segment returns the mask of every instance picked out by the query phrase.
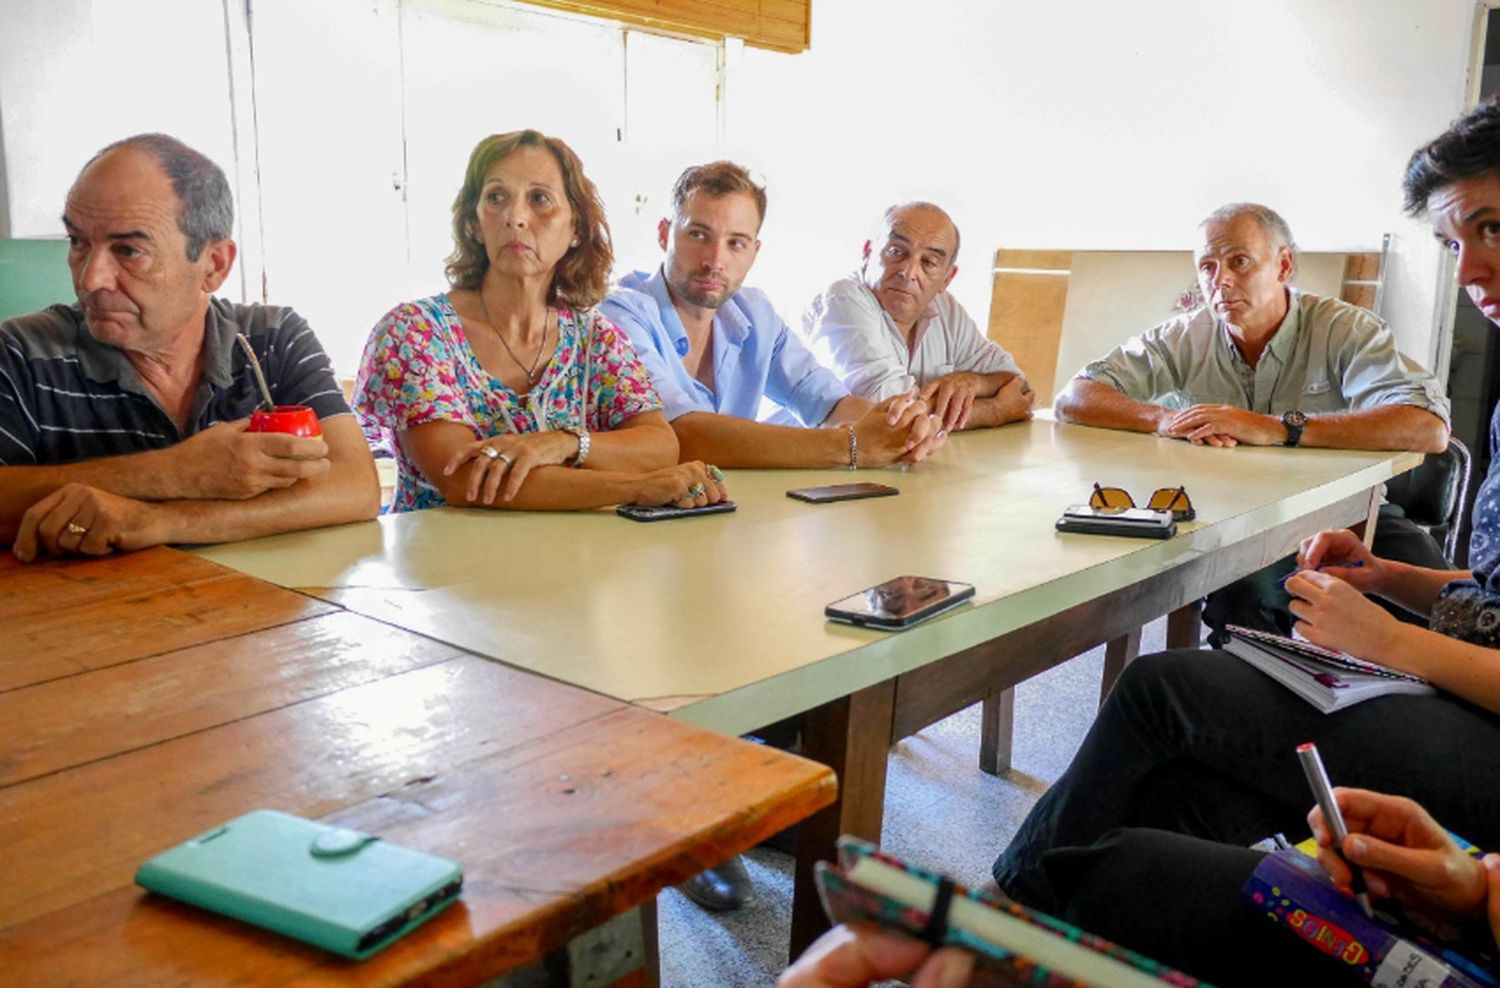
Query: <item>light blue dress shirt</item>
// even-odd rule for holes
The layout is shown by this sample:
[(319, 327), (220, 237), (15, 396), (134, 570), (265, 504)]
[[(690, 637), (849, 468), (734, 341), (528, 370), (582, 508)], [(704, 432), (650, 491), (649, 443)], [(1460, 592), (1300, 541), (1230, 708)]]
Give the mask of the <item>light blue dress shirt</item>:
[(756, 419), (764, 396), (793, 413), (804, 426), (818, 426), (828, 417), (835, 404), (849, 393), (832, 372), (822, 366), (778, 315), (766, 294), (755, 289), (743, 288), (718, 309), (713, 324), (714, 391), (690, 375), (681, 361), (691, 344), (670, 296), (660, 267), (654, 273), (636, 272), (624, 277), (598, 309), (628, 334), (642, 363), (651, 374), (669, 420), (696, 410)]

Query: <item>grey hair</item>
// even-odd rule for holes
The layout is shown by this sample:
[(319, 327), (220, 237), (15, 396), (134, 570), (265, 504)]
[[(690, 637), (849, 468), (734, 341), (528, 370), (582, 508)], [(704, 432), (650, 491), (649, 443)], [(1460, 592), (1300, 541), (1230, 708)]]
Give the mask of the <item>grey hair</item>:
[(1254, 218), (1277, 250), (1284, 247), (1291, 251), (1295, 270), (1299, 249), (1296, 244), (1289, 226), (1283, 217), (1270, 207), (1250, 202), (1236, 202), (1219, 207), (1202, 220), (1199, 225), (1200, 229), (1212, 224), (1230, 221), (1242, 215), (1248, 215)]
[(921, 200), (914, 200), (895, 204), (886, 209), (882, 218), (882, 228), (879, 232), (883, 236), (888, 234), (894, 216), (901, 210), (923, 208), (935, 211), (944, 217), (949, 223), (955, 233), (955, 244), (953, 252), (949, 260), (950, 267), (956, 263), (961, 243), (961, 236), (956, 223), (946, 211), (932, 202)]
[(233, 226), (233, 198), (224, 172), (209, 158), (175, 138), (161, 133), (146, 133), (125, 138), (108, 145), (93, 156), (80, 173), (111, 151), (124, 148), (140, 150), (150, 155), (169, 178), (179, 202), (178, 227), (185, 237), (187, 260), (196, 261), (209, 243), (231, 238)]

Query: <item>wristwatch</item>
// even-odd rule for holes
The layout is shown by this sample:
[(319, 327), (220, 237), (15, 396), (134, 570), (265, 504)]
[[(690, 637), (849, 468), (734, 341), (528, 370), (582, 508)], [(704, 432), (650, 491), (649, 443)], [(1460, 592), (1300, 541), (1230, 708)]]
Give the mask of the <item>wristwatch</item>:
[(1286, 412), (1282, 415), (1281, 420), (1287, 434), (1283, 445), (1287, 447), (1295, 447), (1300, 444), (1301, 438), (1308, 421), (1307, 415), (1300, 410), (1294, 409)]
[(561, 430), (572, 434), (578, 439), (578, 452), (572, 459), (571, 466), (576, 467), (583, 467), (589, 454), (591, 442), (590, 432), (585, 428), (565, 428)]

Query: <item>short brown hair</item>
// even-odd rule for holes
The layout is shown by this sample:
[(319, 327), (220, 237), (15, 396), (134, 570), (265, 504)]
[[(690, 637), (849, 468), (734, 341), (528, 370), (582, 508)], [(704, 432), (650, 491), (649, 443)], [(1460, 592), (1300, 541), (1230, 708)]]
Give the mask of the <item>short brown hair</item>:
[(749, 194), (753, 199), (757, 208), (760, 223), (764, 224), (767, 202), (765, 187), (754, 182), (747, 169), (740, 165), (726, 160), (688, 167), (679, 177), (672, 190), (672, 202), (675, 215), (680, 217), (687, 198), (691, 193), (702, 190), (714, 198), (721, 198), (732, 193), (741, 192)]
[(484, 177), (495, 164), (524, 146), (546, 149), (556, 161), (563, 177), (565, 192), (574, 216), (574, 236), (578, 242), (556, 265), (548, 301), (579, 309), (591, 308), (606, 296), (613, 257), (611, 238), (602, 201), (593, 182), (587, 178), (576, 154), (561, 140), (529, 129), (488, 136), (471, 153), (462, 186), (452, 206), (453, 253), (446, 259), (445, 272), (452, 288), (478, 290), (489, 265), (488, 256), (474, 226)]

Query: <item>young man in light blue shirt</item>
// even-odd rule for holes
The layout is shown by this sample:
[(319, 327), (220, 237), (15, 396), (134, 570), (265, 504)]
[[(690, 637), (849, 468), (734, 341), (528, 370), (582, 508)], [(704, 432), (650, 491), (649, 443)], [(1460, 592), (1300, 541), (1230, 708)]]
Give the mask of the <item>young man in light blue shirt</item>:
[[(626, 332), (654, 382), (680, 444), (680, 456), (730, 467), (757, 468), (885, 466), (895, 462), (917, 462), (945, 441), (946, 435), (915, 394), (904, 394), (876, 403), (851, 395), (833, 373), (821, 366), (780, 317), (763, 291), (740, 287), (760, 248), (758, 234), (765, 212), (765, 192), (740, 165), (724, 161), (687, 168), (673, 187), (673, 215), (659, 224), (659, 242), (666, 256), (655, 273), (637, 272), (625, 277), (599, 309)], [(753, 888), (742, 860), (738, 856), (687, 881), (680, 889), (701, 906), (718, 910), (739, 909), (753, 900)], [(763, 396), (770, 398), (806, 427), (756, 421)]]
[[(703, 459), (723, 466), (756, 468), (876, 466), (919, 461), (947, 438), (915, 395), (900, 395), (877, 404), (850, 394), (833, 373), (823, 368), (778, 315), (765, 293), (741, 286), (759, 250), (758, 232), (765, 214), (765, 193), (742, 167), (729, 161), (687, 168), (673, 188), (673, 215), (660, 221), (659, 238), (666, 257), (655, 273), (637, 272), (625, 277), (600, 310), (625, 330), (655, 382), (686, 459)], [(755, 421), (763, 396), (783, 407), (807, 428)]]

